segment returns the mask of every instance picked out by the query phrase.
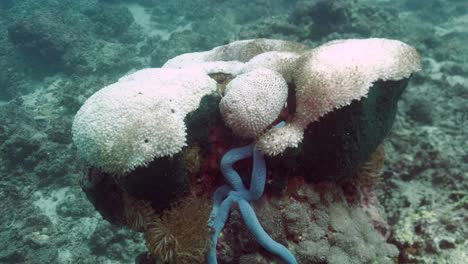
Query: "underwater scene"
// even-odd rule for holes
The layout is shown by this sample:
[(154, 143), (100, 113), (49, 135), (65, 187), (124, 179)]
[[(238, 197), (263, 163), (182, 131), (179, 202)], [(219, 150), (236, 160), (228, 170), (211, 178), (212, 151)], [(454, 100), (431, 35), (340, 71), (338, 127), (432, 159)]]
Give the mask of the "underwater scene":
[(198, 264), (257, 264), (384, 264), (409, 263), (468, 264), (468, 1), (464, 0), (25, 0), (0, 0), (0, 264)]

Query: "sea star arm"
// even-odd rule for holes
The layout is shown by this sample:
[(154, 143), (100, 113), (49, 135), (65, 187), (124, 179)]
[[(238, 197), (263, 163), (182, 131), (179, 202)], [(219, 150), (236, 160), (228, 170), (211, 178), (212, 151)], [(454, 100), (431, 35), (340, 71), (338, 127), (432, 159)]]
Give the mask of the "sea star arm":
[[(250, 188), (247, 194), (243, 197), (248, 201), (253, 201), (259, 199), (263, 194), (265, 186), (266, 180), (266, 175), (267, 171), (266, 164), (263, 154), (258, 149), (254, 147), (252, 150), (253, 160), (253, 164), (252, 175), (250, 184)], [(272, 128), (275, 129), (282, 127), (286, 124), (283, 120), (275, 126)]]
[(224, 185), (218, 188), (217, 188), (213, 196), (213, 205), (209, 220), (209, 226), (213, 226), (213, 223), (216, 218), (219, 208), (221, 205), (223, 201), (228, 195), (231, 190), (232, 192), (232, 187), (231, 189), (229, 185)]
[(213, 220), (210, 220), (209, 226), (212, 227), (214, 232), (212, 236), (211, 244), (208, 252), (207, 259), (208, 264), (217, 264), (216, 248), (219, 236), (226, 223), (231, 208), (235, 200), (234, 200), (231, 192), (228, 196), (220, 205), (215, 215), (214, 216)]
[(240, 160), (247, 158), (251, 156), (254, 148), (254, 143), (246, 146), (233, 149), (224, 154), (220, 165), (221, 171), (223, 175), (235, 191), (246, 193), (247, 191), (238, 173), (232, 167), (234, 163)]
[[(209, 264), (217, 264), (216, 247), (220, 233), (224, 227), (229, 215), (230, 209), (234, 203), (238, 203), (240, 211), (249, 231), (253, 234), (260, 245), (270, 252), (277, 255), (289, 264), (297, 264), (295, 257), (286, 247), (275, 241), (266, 233), (257, 218), (254, 211), (249, 202), (260, 198), (263, 194), (266, 181), (266, 164), (262, 153), (256, 149), (254, 143), (247, 146), (230, 150), (223, 157), (221, 161), (221, 170), (223, 175), (231, 186), (226, 185), (221, 187), (216, 190), (213, 198), (213, 207), (208, 225), (214, 229), (214, 233), (212, 237), (212, 242), (208, 253), (207, 260)], [(235, 162), (253, 155), (253, 163), (252, 176), (249, 190), (246, 189), (239, 175), (232, 167)], [(280, 127), (284, 125), (283, 121), (274, 127)]]
[(237, 204), (238, 203), (241, 214), (248, 229), (254, 236), (260, 245), (268, 251), (278, 256), (282, 259), (289, 264), (297, 264), (297, 261), (294, 256), (286, 247), (279, 243), (275, 241), (268, 235), (259, 222), (253, 209), (250, 205), (246, 200), (241, 198), (242, 199), (236, 199)]
[(263, 194), (265, 186), (266, 180), (266, 165), (265, 160), (262, 153), (254, 147), (253, 152), (253, 164), (252, 175), (250, 184), (250, 188), (245, 198), (245, 199), (249, 201), (253, 201), (259, 199)]

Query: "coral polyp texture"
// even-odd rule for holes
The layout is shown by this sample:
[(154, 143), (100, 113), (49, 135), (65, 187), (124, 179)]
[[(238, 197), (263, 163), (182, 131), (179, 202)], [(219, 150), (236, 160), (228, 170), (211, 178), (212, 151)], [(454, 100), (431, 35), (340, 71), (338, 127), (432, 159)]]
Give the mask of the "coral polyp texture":
[(73, 139), (82, 158), (91, 165), (111, 174), (118, 175), (124, 175), (139, 166), (144, 166), (156, 158), (171, 156), (179, 152), (186, 144), (186, 128), (183, 120), (186, 114), (197, 108), (200, 101), (203, 96), (212, 92), (216, 89), (215, 82), (201, 71), (177, 69), (145, 69), (121, 78), (118, 82), (101, 89), (88, 99), (78, 112), (73, 123)]
[(286, 103), (288, 92), (288, 85), (282, 76), (277, 72), (263, 68), (259, 68), (237, 76), (226, 86), (225, 95), (221, 100), (219, 105), (221, 113), (226, 123), (233, 131), (237, 135), (244, 138), (255, 138), (271, 124), (275, 121)]
[(420, 70), (420, 57), (414, 48), (399, 41), (383, 39), (352, 39), (350, 40), (339, 40), (330, 42), (304, 54), (297, 61), (297, 70), (294, 74), (296, 89), (297, 107), (293, 122), (305, 127), (310, 123), (317, 120), (326, 113), (350, 104), (352, 100), (357, 100), (366, 95), (374, 82), (378, 80), (400, 80), (408, 77), (413, 73)]
[[(201, 240), (196, 255), (197, 262), (205, 249), (208, 263), (237, 263), (243, 258), (247, 260), (259, 256), (244, 254), (247, 250), (228, 243), (236, 240), (236, 231), (246, 228), (258, 244), (272, 254), (269, 259), (279, 258), (287, 263), (316, 263), (366, 263), (371, 262), (390, 263), (397, 253), (394, 247), (386, 243), (387, 229), (381, 235), (374, 227), (388, 227), (377, 209), (378, 202), (373, 195), (372, 184), (349, 180), (364, 170), (390, 129), (395, 117), (397, 102), (411, 75), (420, 69), (420, 57), (414, 48), (398, 40), (366, 39), (336, 40), (312, 49), (297, 43), (279, 40), (259, 39), (237, 41), (208, 51), (183, 54), (167, 61), (162, 68), (137, 71), (104, 88), (89, 98), (77, 113), (73, 126), (73, 138), (81, 156), (93, 169), (85, 189), (89, 197), (104, 197), (104, 202), (90, 199), (107, 219), (122, 219), (118, 212), (101, 191), (110, 190), (130, 195), (155, 211), (150, 217), (167, 216), (177, 202), (189, 195), (213, 194), (213, 207), (207, 225), (188, 227), (190, 232), (165, 229), (163, 236), (150, 236), (150, 254), (171, 263), (175, 256), (183, 256), (191, 242), (184, 244), (184, 252), (164, 239), (191, 234), (204, 238), (211, 238), (211, 243)], [(331, 182), (354, 182), (348, 190)], [(239, 161), (253, 156), (253, 165)], [(242, 226), (230, 218), (231, 213), (243, 222)], [(325, 193), (312, 190), (325, 185)], [(372, 206), (362, 203), (372, 199)], [(372, 253), (365, 249), (373, 245)], [(248, 175), (252, 175), (248, 186)]]
[(278, 51), (269, 51), (258, 55), (249, 60), (245, 65), (242, 70), (243, 72), (247, 72), (257, 68), (262, 67), (275, 71), (282, 75), (284, 79), (288, 82), (292, 82), (292, 75), (294, 71), (295, 67), (294, 67), (296, 60), (299, 56), (299, 53), (294, 52)]

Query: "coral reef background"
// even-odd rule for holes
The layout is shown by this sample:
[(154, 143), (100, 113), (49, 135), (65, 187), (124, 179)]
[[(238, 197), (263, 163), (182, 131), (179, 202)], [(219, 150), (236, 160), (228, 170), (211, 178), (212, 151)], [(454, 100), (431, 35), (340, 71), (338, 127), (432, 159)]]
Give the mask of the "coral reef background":
[[(41, 0), (1, 0), (0, 6), (0, 138), (0, 241), (7, 241), (0, 246), (0, 263), (134, 263), (135, 257), (146, 250), (144, 236), (133, 231), (112, 226), (95, 211), (78, 184), (84, 170), (71, 141), (71, 125), (75, 112), (91, 94), (128, 72), (147, 67), (159, 67), (169, 59), (182, 53), (206, 50), (239, 39), (264, 37), (296, 41), (312, 47), (333, 39), (344, 38), (384, 37), (398, 39), (416, 47), (422, 56), (423, 70), (415, 75), (403, 95), (392, 132), (384, 143), (386, 158), (381, 181), (375, 193), (386, 213), (391, 230), (388, 241), (400, 250), (398, 261), (402, 263), (461, 263), (468, 258), (468, 155), (468, 47), (468, 4), (461, 0), (413, 0), (299, 1), (283, 0), (227, 1), (205, 0), (184, 1), (126, 0)], [(318, 227), (307, 231), (310, 236), (317, 236), (317, 244), (301, 245), (301, 249), (313, 264), (317, 251), (327, 247), (329, 242), (320, 239)], [(291, 202), (286, 208), (285, 218), (278, 221), (295, 221), (312, 209)], [(339, 201), (322, 214), (335, 218), (348, 213)], [(267, 262), (253, 252), (243, 257), (244, 263)], [(362, 215), (356, 214), (350, 218), (358, 222)], [(228, 229), (236, 228), (235, 220)], [(277, 210), (272, 206), (267, 214)]]

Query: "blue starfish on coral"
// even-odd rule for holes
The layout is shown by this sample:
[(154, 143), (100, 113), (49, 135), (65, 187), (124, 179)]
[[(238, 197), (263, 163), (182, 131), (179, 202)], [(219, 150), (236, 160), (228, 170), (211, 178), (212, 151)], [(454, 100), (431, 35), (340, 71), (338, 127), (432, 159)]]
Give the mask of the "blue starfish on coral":
[[(207, 260), (209, 264), (217, 264), (216, 249), (218, 238), (228, 218), (231, 207), (237, 202), (243, 219), (247, 226), (247, 228), (254, 236), (260, 245), (270, 252), (278, 256), (289, 264), (297, 264), (295, 257), (286, 247), (272, 239), (263, 228), (258, 220), (254, 211), (249, 202), (259, 199), (262, 195), (264, 190), (266, 179), (266, 166), (264, 158), (261, 152), (256, 149), (254, 144), (234, 149), (227, 152), (222, 158), (220, 167), (223, 175), (230, 184), (219, 187), (215, 192), (213, 199), (213, 208), (210, 217), (209, 226), (213, 228), (214, 232), (210, 249), (208, 253)], [(232, 167), (235, 162), (247, 158), (253, 156), (253, 165), (252, 176), (250, 184), (250, 189), (246, 189), (239, 175)], [(284, 125), (282, 121), (277, 127)]]

